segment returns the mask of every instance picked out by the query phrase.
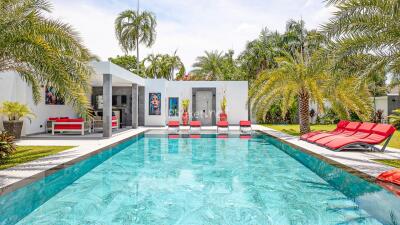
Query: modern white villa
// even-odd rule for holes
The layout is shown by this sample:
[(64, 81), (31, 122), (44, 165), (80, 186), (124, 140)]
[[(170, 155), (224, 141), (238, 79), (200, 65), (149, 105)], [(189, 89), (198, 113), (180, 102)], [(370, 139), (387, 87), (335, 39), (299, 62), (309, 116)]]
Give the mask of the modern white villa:
[[(92, 66), (96, 74), (91, 78), (92, 92), (89, 97), (95, 115), (103, 120), (103, 137), (110, 137), (112, 133), (112, 120), (117, 118), (119, 128), (130, 127), (136, 128), (139, 126), (158, 127), (167, 125), (168, 121), (173, 120), (181, 121), (183, 109), (182, 100), (189, 99), (190, 103), (189, 112), (190, 120), (200, 120), (203, 126), (214, 126), (221, 111), (220, 103), (225, 95), (227, 102), (228, 123), (233, 125), (238, 124), (240, 120), (248, 120), (249, 112), (247, 103), (248, 97), (248, 81), (170, 81), (162, 79), (144, 79), (110, 62), (92, 62)], [(36, 106), (33, 101), (31, 88), (14, 72), (0, 73), (0, 102), (7, 101), (14, 101), (27, 104), (36, 116), (32, 121), (25, 120), (22, 135), (33, 135), (47, 132), (49, 128), (47, 121), (51, 118), (80, 118), (71, 106), (56, 97), (50, 87), (42, 86), (43, 92), (43, 100)]]

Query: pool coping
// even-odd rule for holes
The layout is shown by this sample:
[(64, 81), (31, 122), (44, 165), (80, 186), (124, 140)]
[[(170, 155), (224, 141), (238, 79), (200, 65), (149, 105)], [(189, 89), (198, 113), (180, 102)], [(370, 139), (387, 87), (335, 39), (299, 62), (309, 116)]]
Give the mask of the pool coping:
[(144, 128), (136, 130), (131, 130), (132, 134), (129, 134), (122, 137), (110, 137), (112, 138), (97, 140), (100, 141), (106, 142), (106, 144), (100, 145), (97, 149), (96, 147), (90, 150), (78, 152), (82, 149), (78, 148), (80, 147), (84, 148), (89, 146), (80, 146), (48, 156), (41, 158), (9, 168), (0, 171), (0, 179), (7, 179), (7, 175), (12, 176), (11, 172), (19, 169), (23, 171), (27, 169), (30, 166), (41, 161), (45, 161), (50, 158), (59, 156), (62, 157), (64, 153), (71, 153), (75, 151), (78, 155), (76, 157), (72, 155), (71, 158), (64, 162), (59, 163), (52, 166), (48, 165), (48, 168), (41, 169), (39, 168), (35, 168), (32, 170), (39, 170), (31, 175), (24, 176), (24, 174), (19, 178), (14, 178), (15, 181), (10, 182), (5, 184), (0, 184), (0, 197), (16, 190), (27, 185), (50, 175), (61, 170), (69, 167), (90, 157), (98, 154), (109, 149), (114, 147), (131, 139), (139, 136), (150, 130), (150, 128)]

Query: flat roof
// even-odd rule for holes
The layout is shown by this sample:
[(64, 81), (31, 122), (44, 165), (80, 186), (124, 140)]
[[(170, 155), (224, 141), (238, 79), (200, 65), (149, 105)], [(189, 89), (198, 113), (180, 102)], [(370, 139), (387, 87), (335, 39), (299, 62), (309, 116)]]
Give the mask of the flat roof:
[(111, 62), (107, 61), (94, 61), (90, 63), (96, 74), (92, 77), (91, 82), (92, 86), (102, 86), (103, 84), (103, 74), (111, 74), (112, 76), (112, 80), (113, 86), (125, 86), (133, 84), (137, 84), (140, 86), (144, 86), (145, 84), (145, 79)]

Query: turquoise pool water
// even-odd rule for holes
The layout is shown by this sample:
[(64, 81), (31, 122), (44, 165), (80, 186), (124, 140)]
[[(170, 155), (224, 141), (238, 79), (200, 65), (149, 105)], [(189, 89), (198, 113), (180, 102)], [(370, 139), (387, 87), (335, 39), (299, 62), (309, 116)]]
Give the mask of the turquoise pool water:
[(0, 224), (58, 224), (214, 224), (382, 224), (400, 224), (400, 199), (376, 185), (363, 180), (313, 157), (292, 148), (266, 135), (254, 134), (251, 139), (235, 137), (218, 138), (214, 135), (205, 135), (200, 138), (169, 138), (165, 135), (146, 135), (138, 137), (109, 150), (87, 159), (71, 167), (60, 171), (11, 193), (0, 197)]

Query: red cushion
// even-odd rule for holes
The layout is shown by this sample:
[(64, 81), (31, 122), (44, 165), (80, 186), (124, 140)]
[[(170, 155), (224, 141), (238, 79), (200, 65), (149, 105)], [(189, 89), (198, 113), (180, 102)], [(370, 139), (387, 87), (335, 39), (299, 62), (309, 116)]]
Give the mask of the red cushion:
[(118, 123), (116, 122), (112, 122), (112, 127), (114, 127), (118, 126)]
[(112, 116), (112, 120), (117, 120), (117, 116)]
[(81, 130), (82, 128), (82, 126), (78, 124), (58, 124), (57, 126), (57, 124), (53, 127), (55, 127), (55, 130)]
[(217, 124), (218, 127), (228, 127), (229, 125), (228, 121), (218, 121)]
[(240, 121), (239, 125), (240, 123), (240, 126), (245, 127), (250, 127), (251, 125), (251, 121)]
[(354, 131), (358, 129), (360, 127), (361, 123), (359, 122), (350, 122), (346, 125), (345, 130), (352, 131)]
[(337, 130), (339, 128), (343, 128), (347, 126), (347, 125), (351, 122), (346, 120), (342, 120), (338, 122), (340, 123), (337, 124)]
[(384, 172), (377, 177), (377, 179), (383, 181), (393, 183), (399, 185), (400, 185), (400, 169), (396, 169), (392, 170)]
[[(55, 124), (55, 130), (77, 130), (82, 129), (82, 125), (80, 124)], [(76, 119), (57, 119), (56, 122), (64, 122), (68, 123), (69, 122), (73, 123), (80, 122), (84, 122), (84, 119), (82, 118), (78, 118)]]
[(389, 136), (393, 134), (396, 130), (392, 125), (388, 124), (377, 124), (372, 130), (373, 133), (385, 136)]
[(199, 121), (191, 121), (190, 124), (191, 127), (200, 127), (201, 126), (201, 122)]
[(169, 127), (179, 127), (180, 125), (179, 121), (169, 121), (168, 124)]
[(363, 123), (358, 127), (357, 131), (368, 133), (371, 133), (373, 128), (377, 125), (374, 123), (365, 122)]

